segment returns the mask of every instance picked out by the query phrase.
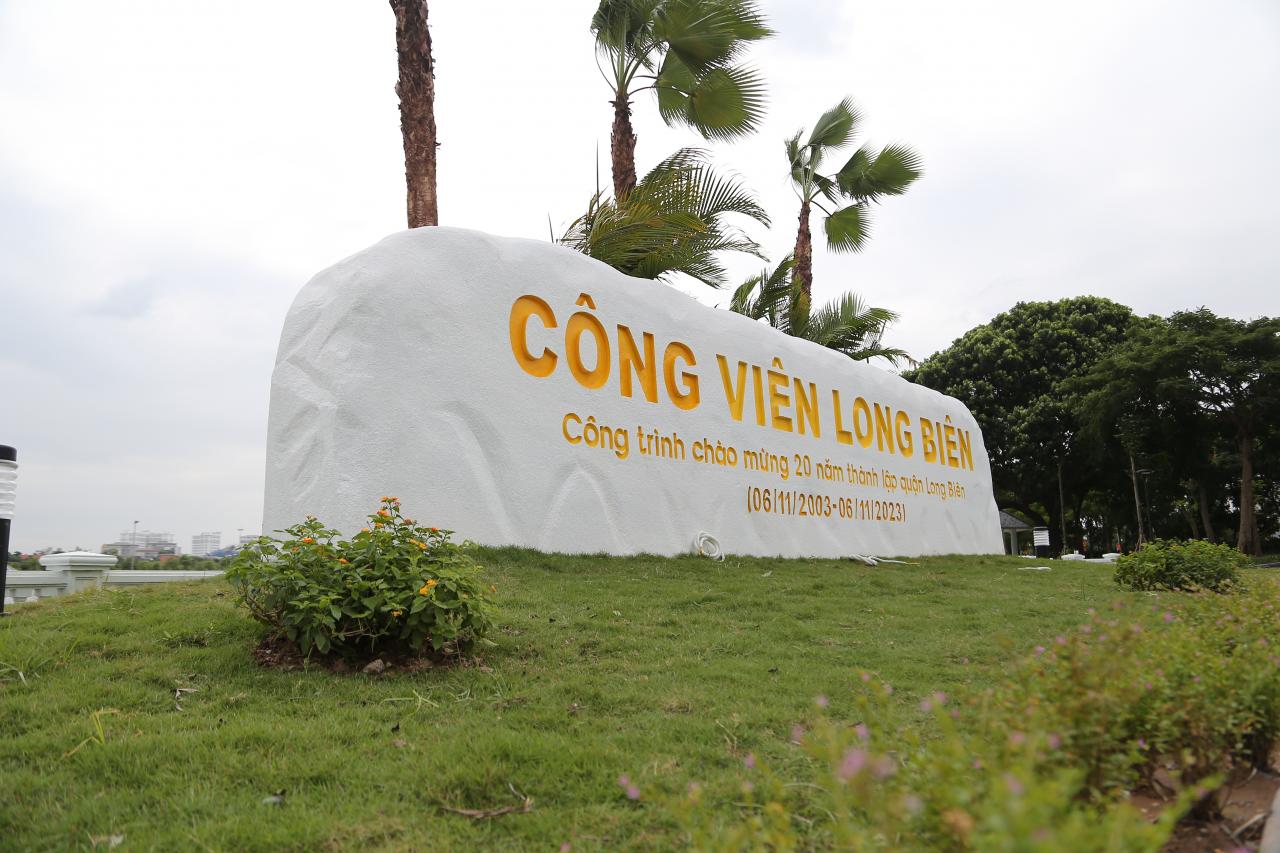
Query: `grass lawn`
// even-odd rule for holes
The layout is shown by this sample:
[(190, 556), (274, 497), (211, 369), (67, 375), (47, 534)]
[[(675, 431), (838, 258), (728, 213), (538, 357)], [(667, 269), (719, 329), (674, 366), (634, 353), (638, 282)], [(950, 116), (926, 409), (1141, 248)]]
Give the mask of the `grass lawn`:
[[(925, 693), (984, 687), (1000, 677), (1008, 659), (1084, 620), (1086, 611), (1122, 596), (1105, 565), (1058, 562), (1049, 572), (1018, 571), (1035, 563), (1019, 558), (930, 558), (913, 565), (872, 567), (832, 560), (565, 557), (511, 549), (479, 554), (499, 592), (498, 648), (485, 650), (483, 665), (379, 676), (261, 670), (248, 655), (260, 634), (222, 580), (85, 594), (23, 607), (0, 623), (0, 849), (88, 849), (91, 839), (123, 834), (123, 849), (498, 849), (559, 850), (669, 849), (680, 845), (680, 829), (649, 791), (680, 791), (694, 779), (713, 789), (740, 775), (743, 754), (753, 751), (785, 775), (805, 760), (787, 741), (792, 727), (825, 694), (836, 717), (849, 708), (850, 686), (862, 669), (876, 672), (895, 686), (904, 725), (919, 724), (917, 702)], [(482, 809), (515, 804), (509, 785), (534, 799), (532, 811), (480, 821), (448, 812), (440, 806)], [(628, 800), (616, 780), (625, 773), (647, 793), (638, 803)]]

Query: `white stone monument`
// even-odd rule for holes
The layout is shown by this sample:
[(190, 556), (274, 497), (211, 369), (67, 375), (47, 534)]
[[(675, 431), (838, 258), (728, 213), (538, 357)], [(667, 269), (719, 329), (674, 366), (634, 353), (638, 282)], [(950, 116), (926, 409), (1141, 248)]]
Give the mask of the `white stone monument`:
[(1001, 553), (1002, 543), (987, 456), (977, 424), (961, 402), (726, 310), (710, 308), (659, 282), (630, 278), (595, 260), (551, 244), (436, 226), (398, 233), (320, 273), (301, 290), (286, 319), (272, 381), (263, 529), (278, 530), (311, 514), (351, 534), (384, 494), (400, 496), (408, 515), (480, 543), (519, 545), (560, 552), (685, 554), (700, 533), (711, 534), (728, 554), (811, 556)]

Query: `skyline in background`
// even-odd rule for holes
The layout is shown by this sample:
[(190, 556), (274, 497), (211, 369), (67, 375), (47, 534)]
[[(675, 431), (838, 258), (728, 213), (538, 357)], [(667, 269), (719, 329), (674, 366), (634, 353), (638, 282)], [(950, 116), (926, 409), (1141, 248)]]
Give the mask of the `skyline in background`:
[[(405, 226), (393, 13), (384, 3), (22, 4), (0, 0), (0, 388), (0, 443), (16, 446), (20, 465), (12, 548), (98, 547), (132, 525), (173, 532), (179, 544), (204, 530), (256, 531), (261, 515), (268, 389), (281, 323), (296, 291), (316, 272)], [(1280, 246), (1272, 200), (1280, 195), (1279, 115), (1266, 105), (1280, 97), (1280, 8), (1270, 1), (1077, 3), (1068, 10), (1011, 2), (763, 2), (776, 36), (749, 53), (769, 83), (769, 114), (759, 134), (725, 145), (662, 126), (651, 98), (634, 102), (640, 173), (682, 145), (709, 148), (718, 167), (741, 174), (773, 218), (772, 229), (748, 228), (775, 261), (792, 248), (797, 203), (788, 185), (781, 141), (848, 94), (862, 110), (866, 142), (905, 142), (921, 153), (925, 174), (906, 194), (881, 205), (867, 251), (836, 256), (815, 245), (815, 300), (822, 303), (850, 289), (903, 315), (887, 339), (921, 359), (1019, 301), (1091, 294), (1112, 298), (1143, 314), (1199, 307), (1241, 318), (1280, 314)], [(598, 184), (609, 186), (610, 96), (595, 67), (588, 24), (596, 3), (503, 4), (503, 10), (433, 2), (442, 224), (546, 241), (581, 213)], [(690, 284), (679, 287), (706, 304), (726, 306), (731, 293)], [(732, 258), (735, 281), (759, 271), (758, 259)]]

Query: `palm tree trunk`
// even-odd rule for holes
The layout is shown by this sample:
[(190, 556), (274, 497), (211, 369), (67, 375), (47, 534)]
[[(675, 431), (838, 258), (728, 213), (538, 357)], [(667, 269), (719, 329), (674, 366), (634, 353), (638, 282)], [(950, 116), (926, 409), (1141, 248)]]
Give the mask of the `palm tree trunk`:
[(1240, 435), (1241, 475), (1240, 498), (1240, 521), (1236, 547), (1241, 552), (1254, 556), (1260, 556), (1261, 548), (1257, 528), (1255, 497), (1253, 485), (1252, 436), (1247, 432)]
[(812, 279), (812, 241), (810, 229), (810, 202), (806, 200), (802, 202), (798, 219), (799, 224), (794, 253), (795, 264), (794, 281), (798, 283), (806, 301), (810, 298)]
[(407, 189), (407, 218), (409, 228), (438, 225), (436, 158), (437, 140), (434, 113), (434, 72), (426, 0), (389, 0), (396, 17), (396, 35), (399, 75), (396, 91), (400, 101), (401, 123), (405, 161)]
[(614, 114), (611, 137), (611, 158), (615, 200), (622, 201), (636, 185), (635, 154), (637, 139), (632, 127), (630, 105), (626, 92), (618, 92), (613, 102)]
[(1202, 527), (1203, 527), (1205, 538), (1211, 543), (1216, 541), (1216, 537), (1213, 525), (1207, 494), (1203, 483), (1196, 481), (1197, 493), (1197, 499)]

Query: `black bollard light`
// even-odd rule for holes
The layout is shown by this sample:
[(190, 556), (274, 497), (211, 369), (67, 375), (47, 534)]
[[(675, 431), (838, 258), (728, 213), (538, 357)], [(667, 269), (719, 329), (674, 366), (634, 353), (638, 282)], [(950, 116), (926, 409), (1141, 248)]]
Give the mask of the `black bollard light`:
[(4, 603), (7, 586), (7, 570), (9, 554), (11, 521), (14, 509), (17, 472), (16, 451), (12, 446), (0, 445), (0, 617), (5, 616)]

